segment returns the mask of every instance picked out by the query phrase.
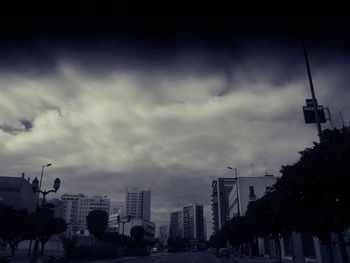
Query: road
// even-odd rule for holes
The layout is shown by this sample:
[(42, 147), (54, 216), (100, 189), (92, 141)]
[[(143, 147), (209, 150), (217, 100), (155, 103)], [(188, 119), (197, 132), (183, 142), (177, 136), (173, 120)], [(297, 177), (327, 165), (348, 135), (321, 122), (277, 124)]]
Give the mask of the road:
[(212, 253), (204, 252), (186, 252), (182, 253), (177, 253), (171, 254), (165, 253), (153, 254), (152, 256), (146, 257), (136, 258), (125, 260), (120, 261), (116, 260), (115, 263), (119, 262), (132, 263), (213, 263), (232, 262), (232, 260), (225, 258), (219, 258), (215, 257)]

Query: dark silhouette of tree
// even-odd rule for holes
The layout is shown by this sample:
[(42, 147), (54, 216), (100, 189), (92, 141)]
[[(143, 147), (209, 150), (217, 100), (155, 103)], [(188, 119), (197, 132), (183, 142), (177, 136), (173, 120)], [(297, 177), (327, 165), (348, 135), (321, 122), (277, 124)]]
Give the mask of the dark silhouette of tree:
[(278, 261), (281, 262), (281, 251), (279, 238), (289, 234), (293, 231), (305, 232), (317, 236), (328, 250), (328, 261), (332, 260), (330, 237), (331, 232), (337, 233), (340, 250), (343, 262), (349, 263), (343, 239), (342, 231), (350, 227), (350, 193), (349, 189), (350, 183), (350, 127), (345, 127), (340, 130), (323, 130), (323, 141), (319, 143), (314, 143), (313, 147), (302, 150), (300, 160), (292, 165), (282, 166), (281, 172), (282, 176), (272, 188), (261, 198), (249, 204), (245, 216), (231, 219), (211, 238), (211, 244), (215, 246), (222, 244), (223, 240), (229, 240), (232, 245), (239, 246), (250, 238), (257, 237), (273, 237), (277, 246)]
[(26, 210), (16, 210), (12, 207), (7, 205), (1, 204), (0, 207), (0, 238), (9, 244), (11, 251), (11, 255), (14, 256), (15, 254), (15, 250), (17, 246), (21, 241), (25, 240), (27, 235), (26, 233), (28, 229), (28, 214)]
[(138, 242), (142, 242), (144, 238), (144, 234), (145, 232), (143, 227), (141, 226), (133, 226), (130, 231), (130, 233), (131, 237), (132, 237)]
[(41, 232), (39, 237), (38, 238), (41, 244), (41, 254), (43, 254), (45, 245), (50, 238), (54, 235), (60, 234), (64, 232), (66, 230), (67, 226), (67, 225), (64, 219), (52, 217), (50, 216), (46, 216), (41, 219), (40, 223), (42, 224), (42, 232)]
[(107, 227), (108, 221), (108, 216), (106, 211), (100, 210), (94, 210), (90, 211), (86, 219), (87, 219), (87, 226), (90, 233), (96, 238), (100, 240), (105, 232)]
[(295, 212), (298, 216), (294, 223), (296, 229), (310, 233), (319, 237), (323, 244), (327, 246), (331, 252), (330, 239), (330, 231), (337, 233), (343, 262), (348, 262), (347, 255), (342, 235), (342, 231), (350, 226), (350, 191), (348, 190), (350, 185), (350, 130), (348, 126), (340, 130), (327, 130), (323, 131), (323, 139), (322, 143), (314, 143), (313, 148), (308, 148), (301, 152), (301, 157), (299, 161), (292, 166), (288, 166), (282, 167), (281, 173), (283, 174), (281, 182), (288, 181), (288, 185), (293, 187), (290, 189), (285, 188), (286, 191), (293, 191), (290, 197), (301, 201)]

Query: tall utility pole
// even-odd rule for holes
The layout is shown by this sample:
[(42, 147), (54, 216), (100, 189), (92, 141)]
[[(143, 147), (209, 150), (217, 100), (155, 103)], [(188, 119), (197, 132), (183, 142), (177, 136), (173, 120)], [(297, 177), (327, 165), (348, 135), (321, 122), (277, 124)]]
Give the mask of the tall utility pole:
[(303, 47), (305, 60), (308, 76), (309, 82), (312, 98), (313, 104), (313, 108), (316, 121), (318, 131), (320, 142), (322, 142), (322, 132), (320, 120), (318, 113), (318, 107), (316, 98), (313, 86), (313, 84), (310, 67), (308, 58), (306, 46), (303, 38), (302, 41)]

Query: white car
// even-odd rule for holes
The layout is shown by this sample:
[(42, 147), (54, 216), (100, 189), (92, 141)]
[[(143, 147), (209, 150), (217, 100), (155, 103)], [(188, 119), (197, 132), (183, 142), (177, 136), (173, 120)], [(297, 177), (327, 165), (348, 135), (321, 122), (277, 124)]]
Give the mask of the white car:
[(152, 249), (152, 253), (158, 252), (158, 248), (157, 247), (153, 247)]

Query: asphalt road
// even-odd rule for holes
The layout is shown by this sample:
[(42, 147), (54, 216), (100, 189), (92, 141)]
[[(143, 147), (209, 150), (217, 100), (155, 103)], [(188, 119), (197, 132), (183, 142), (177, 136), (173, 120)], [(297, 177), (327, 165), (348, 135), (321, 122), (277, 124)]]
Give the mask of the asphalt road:
[(183, 253), (173, 253), (175, 254), (162, 253), (151, 255), (153, 256), (132, 259), (120, 261), (114, 261), (117, 263), (117, 262), (134, 263), (213, 263), (232, 262), (232, 260), (225, 258), (218, 258), (211, 253), (205, 252), (185, 252)]

